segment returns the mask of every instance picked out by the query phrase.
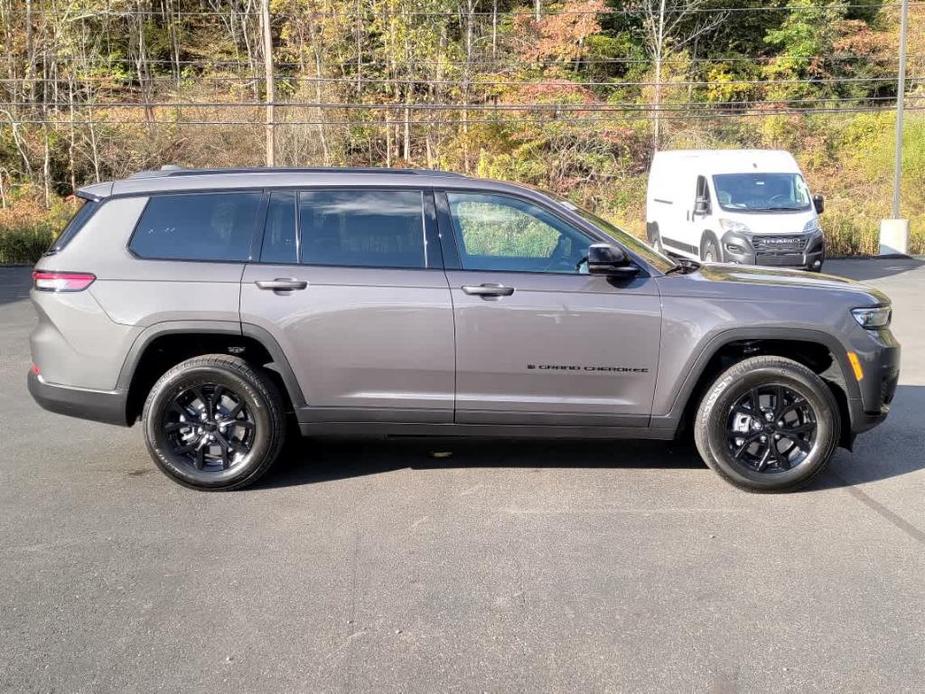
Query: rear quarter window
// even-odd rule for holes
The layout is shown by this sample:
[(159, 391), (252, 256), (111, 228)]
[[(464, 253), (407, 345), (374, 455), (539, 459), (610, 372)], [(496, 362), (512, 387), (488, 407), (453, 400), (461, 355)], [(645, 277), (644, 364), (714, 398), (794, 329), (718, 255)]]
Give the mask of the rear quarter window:
[(78, 233), (86, 224), (100, 206), (101, 203), (90, 200), (81, 200), (81, 205), (69, 221), (62, 232), (58, 236), (45, 253), (45, 255), (52, 255), (63, 249)]
[(130, 243), (130, 249), (139, 257), (149, 259), (240, 262), (249, 260), (263, 194), (256, 192), (229, 192), (225, 193), (208, 193), (157, 195), (151, 197), (143, 212)]

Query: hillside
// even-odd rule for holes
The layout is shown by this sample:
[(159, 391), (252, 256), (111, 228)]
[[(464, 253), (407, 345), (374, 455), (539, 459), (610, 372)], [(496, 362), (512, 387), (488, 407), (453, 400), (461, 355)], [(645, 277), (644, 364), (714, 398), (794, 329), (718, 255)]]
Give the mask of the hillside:
[[(890, 214), (899, 3), (870, 0), (739, 0), (587, 0), (556, 3), (477, 0), (271, 0), (272, 69), (276, 80), (276, 165), (340, 165), (437, 167), (538, 185), (569, 196), (639, 235), (644, 228), (645, 173), (654, 147), (781, 147), (795, 153), (815, 190), (828, 198), (823, 224), (833, 254), (876, 253), (878, 220)], [(0, 0), (0, 262), (26, 259), (42, 248), (70, 211), (67, 198), (76, 186), (170, 163), (192, 166), (262, 165), (265, 160), (265, 76), (259, 1), (250, 0), (77, 0)], [(925, 103), (922, 74), (925, 51), (925, 2), (911, 2), (903, 215), (912, 219), (913, 253), (925, 253)]]

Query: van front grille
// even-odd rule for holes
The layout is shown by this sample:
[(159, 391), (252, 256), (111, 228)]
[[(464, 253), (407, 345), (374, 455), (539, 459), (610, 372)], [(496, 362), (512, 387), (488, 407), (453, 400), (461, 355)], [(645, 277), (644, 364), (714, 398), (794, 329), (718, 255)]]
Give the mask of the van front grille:
[(752, 243), (756, 251), (777, 252), (786, 253), (801, 252), (804, 250), (807, 240), (805, 236), (753, 236)]

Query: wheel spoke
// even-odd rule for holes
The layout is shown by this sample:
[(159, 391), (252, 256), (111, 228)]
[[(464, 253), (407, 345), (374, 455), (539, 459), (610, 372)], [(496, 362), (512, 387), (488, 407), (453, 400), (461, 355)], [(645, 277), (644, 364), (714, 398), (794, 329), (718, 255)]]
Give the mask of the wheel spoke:
[(755, 387), (751, 389), (750, 394), (751, 406), (754, 414), (756, 415), (761, 413), (760, 400), (760, 394), (758, 389), (759, 388)]
[(749, 435), (746, 435), (741, 445), (739, 445), (733, 455), (737, 460), (747, 449), (747, 448), (759, 438), (760, 434), (753, 434)]
[(204, 469), (205, 465), (205, 445), (200, 445), (196, 451), (196, 454), (194, 462), (196, 469), (200, 470)]
[(812, 432), (816, 426), (814, 423), (807, 423), (793, 427), (779, 429), (780, 435), (790, 438), (794, 435)]
[(782, 454), (778, 447), (778, 443), (775, 441), (770, 443), (774, 458), (779, 467), (786, 470), (791, 467), (788, 455)]
[(761, 459), (757, 462), (756, 471), (760, 472), (765, 468), (769, 461), (771, 454), (771, 447), (772, 445), (769, 441), (766, 446), (762, 455)]
[(235, 419), (240, 412), (243, 408), (243, 402), (237, 401), (235, 405), (232, 409), (227, 416), (231, 419)]
[(778, 419), (783, 417), (790, 412), (807, 403), (805, 399), (797, 395), (792, 402), (785, 407), (784, 407), (782, 411), (778, 413)]
[(187, 427), (191, 427), (195, 424), (193, 422), (185, 421), (179, 421), (175, 422), (172, 422), (165, 425), (165, 431), (170, 432), (176, 431), (183, 428)]
[(229, 442), (221, 434), (216, 432), (215, 437), (217, 442), (222, 450), (221, 456), (222, 458), (222, 469), (225, 470), (230, 466), (230, 457), (231, 447)]

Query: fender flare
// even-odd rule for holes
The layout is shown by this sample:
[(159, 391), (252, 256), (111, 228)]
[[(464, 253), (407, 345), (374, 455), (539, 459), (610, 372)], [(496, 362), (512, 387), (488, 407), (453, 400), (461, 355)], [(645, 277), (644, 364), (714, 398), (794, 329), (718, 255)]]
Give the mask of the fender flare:
[(686, 375), (674, 392), (668, 414), (652, 416), (652, 426), (658, 428), (675, 428), (679, 425), (697, 384), (705, 372), (707, 366), (720, 350), (731, 343), (746, 340), (772, 340), (809, 342), (824, 345), (833, 356), (841, 375), (841, 385), (845, 390), (851, 422), (845, 423), (850, 427), (854, 421), (859, 421), (862, 414), (861, 393), (848, 360), (846, 348), (834, 337), (827, 332), (806, 328), (728, 328), (706, 337), (694, 349), (693, 354), (682, 370)]
[(306, 405), (304, 395), (287, 357), (273, 336), (265, 329), (252, 324), (233, 321), (194, 320), (163, 321), (150, 325), (137, 336), (124, 360), (117, 382), (117, 389), (128, 393), (138, 365), (143, 354), (154, 340), (165, 335), (176, 334), (213, 334), (252, 338), (262, 345), (270, 356), (282, 379), (293, 407), (297, 409)]

